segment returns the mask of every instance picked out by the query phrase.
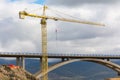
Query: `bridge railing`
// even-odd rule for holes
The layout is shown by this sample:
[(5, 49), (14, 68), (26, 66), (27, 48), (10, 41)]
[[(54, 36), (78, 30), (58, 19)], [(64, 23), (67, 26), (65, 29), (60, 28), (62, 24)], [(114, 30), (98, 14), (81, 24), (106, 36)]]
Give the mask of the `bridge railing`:
[[(120, 56), (119, 52), (118, 54), (111, 54), (105, 53), (107, 54), (99, 54), (101, 53), (97, 54), (93, 53), (95, 54), (88, 54), (84, 53), (86, 54), (82, 53), (83, 54), (76, 53), (78, 54), (74, 53), (76, 54), (63, 53), (48, 53), (48, 56), (74, 56), (72, 57), (77, 56), (84, 56), (88, 57), (86, 56), (97, 57), (120, 57)], [(0, 52), (0, 55), (29, 55), (33, 56), (31, 55), (36, 56), (42, 56), (42, 53), (36, 53), (22, 52)]]

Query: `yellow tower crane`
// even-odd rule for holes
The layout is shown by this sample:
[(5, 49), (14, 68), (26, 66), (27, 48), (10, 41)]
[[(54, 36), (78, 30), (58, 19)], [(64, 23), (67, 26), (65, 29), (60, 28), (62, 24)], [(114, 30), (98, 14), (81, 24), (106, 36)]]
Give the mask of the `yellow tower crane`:
[[(43, 74), (46, 72), (47, 72), (48, 68), (48, 59), (47, 55), (48, 57), (47, 52), (47, 29), (46, 24), (47, 26), (46, 20), (49, 19), (57, 21), (60, 20), (61, 21), (72, 22), (84, 24), (96, 25), (101, 26), (106, 26), (103, 24), (94, 22), (84, 21), (77, 20), (64, 18), (55, 17), (47, 16), (45, 12), (48, 7), (44, 5), (43, 8), (43, 14), (41, 15), (32, 14), (28, 13), (25, 11), (20, 11), (19, 13), (19, 17), (20, 19), (24, 19), (26, 15), (27, 16), (28, 16), (36, 18), (41, 18), (41, 28), (42, 42), (42, 60), (41, 65), (42, 63), (41, 68), (41, 70)], [(46, 75), (42, 77), (42, 80), (48, 80), (48, 75), (46, 74)]]

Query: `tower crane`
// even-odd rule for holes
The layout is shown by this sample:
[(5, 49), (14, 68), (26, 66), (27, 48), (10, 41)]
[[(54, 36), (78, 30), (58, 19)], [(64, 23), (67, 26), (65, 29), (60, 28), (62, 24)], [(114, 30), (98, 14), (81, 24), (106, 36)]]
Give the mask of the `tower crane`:
[[(19, 14), (19, 18), (22, 19), (23, 19), (27, 16), (33, 17), (36, 18), (41, 18), (41, 29), (42, 43), (42, 61), (41, 59), (42, 63), (41, 61), (42, 66), (41, 64), (41, 70), (43, 74), (48, 70), (48, 65), (47, 50), (47, 24), (46, 20), (49, 19), (57, 21), (59, 20), (60, 21), (72, 22), (77, 23), (86, 24), (93, 25), (102, 26), (106, 26), (104, 24), (93, 22), (87, 21), (83, 21), (72, 19), (62, 18), (58, 17), (48, 16), (46, 14), (46, 10), (48, 7), (44, 5), (43, 7), (43, 11), (42, 15), (31, 14), (25, 11), (20, 11)], [(46, 75), (42, 77), (42, 80), (48, 80), (48, 76), (46, 73)]]

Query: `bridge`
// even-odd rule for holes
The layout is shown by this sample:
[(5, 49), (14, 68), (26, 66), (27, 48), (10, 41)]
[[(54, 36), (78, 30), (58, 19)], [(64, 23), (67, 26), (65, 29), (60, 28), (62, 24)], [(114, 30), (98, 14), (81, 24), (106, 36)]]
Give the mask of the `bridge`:
[[(78, 53), (73, 53), (75, 54), (69, 53), (63, 53), (65, 54), (61, 53), (48, 53), (47, 57), (50, 58), (62, 58), (63, 59), (64, 58), (69, 59), (69, 58), (73, 59), (82, 58), (88, 58), (103, 59), (120, 59), (120, 54), (119, 53), (113, 54), (105, 53), (107, 54), (102, 54), (98, 53), (100, 54), (93, 53), (95, 54), (90, 54), (82, 53), (84, 54)], [(42, 53), (35, 53), (21, 52), (0, 52), (0, 57), (19, 57), (34, 58), (41, 58), (42, 57)]]
[[(105, 53), (107, 54), (101, 54), (103, 53), (99, 54), (94, 54), (96, 53), (92, 54), (86, 54), (82, 53), (84, 54), (76, 53), (72, 54), (64, 53), (65, 54), (61, 53), (56, 54), (58, 53), (48, 53), (47, 57), (50, 58), (61, 59), (61, 62), (55, 64), (49, 67), (47, 72), (43, 73), (40, 71), (39, 71), (33, 75), (37, 78), (38, 78), (38, 79), (51, 71), (60, 67), (67, 64), (78, 61), (87, 61), (97, 63), (107, 67), (117, 72), (119, 76), (120, 74), (120, 65), (114, 63), (109, 60), (112, 59), (120, 59), (120, 55), (119, 53), (113, 54)], [(0, 57), (9, 57), (16, 58), (16, 65), (20, 66), (25, 69), (25, 62), (24, 58), (37, 58), (41, 59), (42, 57), (42, 53), (35, 53), (19, 52), (0, 52)]]

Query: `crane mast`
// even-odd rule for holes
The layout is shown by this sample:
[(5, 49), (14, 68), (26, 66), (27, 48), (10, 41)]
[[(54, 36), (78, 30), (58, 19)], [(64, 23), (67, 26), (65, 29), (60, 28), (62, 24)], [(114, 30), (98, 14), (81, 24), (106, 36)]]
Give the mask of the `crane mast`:
[[(41, 19), (41, 28), (42, 42), (42, 57), (41, 64), (41, 68), (43, 75), (47, 70), (48, 72), (48, 64), (47, 51), (47, 27), (46, 18), (44, 17)], [(46, 73), (42, 78), (42, 80), (48, 80), (48, 76)], [(43, 16), (47, 15), (45, 13), (45, 11), (47, 7), (45, 5), (43, 8), (43, 15), (41, 16)]]
[(71, 19), (62, 18), (50, 16), (46, 16), (46, 12), (45, 12), (47, 8), (48, 7), (44, 5), (43, 8), (43, 14), (41, 15), (32, 14), (28, 13), (25, 11), (20, 11), (19, 13), (19, 17), (20, 19), (24, 19), (26, 15), (27, 16), (28, 16), (36, 18), (41, 18), (41, 29), (42, 43), (42, 53), (41, 66), (41, 70), (43, 74), (44, 74), (46, 75), (42, 77), (41, 80), (48, 80), (48, 74), (45, 73), (48, 71), (48, 62), (47, 47), (47, 24), (46, 20), (49, 19), (57, 21), (60, 20), (61, 21), (72, 22), (76, 23), (87, 24), (101, 26), (105, 26), (105, 25), (100, 23), (87, 21), (83, 21)]

